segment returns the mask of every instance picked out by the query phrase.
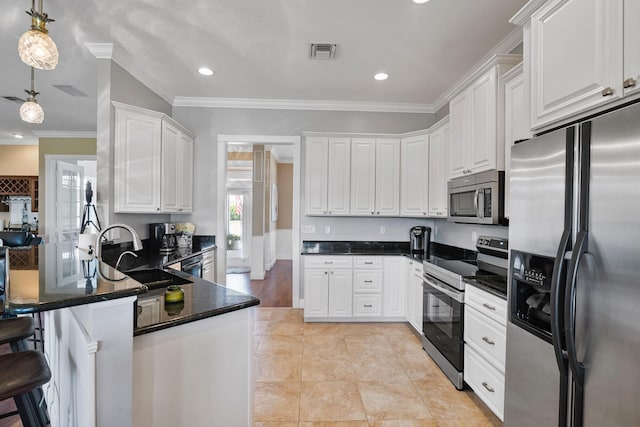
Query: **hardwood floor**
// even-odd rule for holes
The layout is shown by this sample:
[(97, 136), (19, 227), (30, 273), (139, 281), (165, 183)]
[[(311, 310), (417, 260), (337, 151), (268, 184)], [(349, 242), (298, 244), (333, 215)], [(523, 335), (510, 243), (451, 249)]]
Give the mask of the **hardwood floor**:
[(260, 307), (292, 307), (292, 260), (278, 260), (270, 271), (265, 272), (265, 280), (250, 280), (249, 273), (233, 274), (226, 274), (227, 283), (227, 287), (238, 291), (252, 295), (261, 300)]

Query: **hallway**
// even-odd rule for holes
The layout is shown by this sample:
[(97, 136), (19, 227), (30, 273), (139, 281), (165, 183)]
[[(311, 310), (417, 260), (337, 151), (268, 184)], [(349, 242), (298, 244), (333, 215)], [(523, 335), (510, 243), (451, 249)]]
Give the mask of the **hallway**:
[(261, 300), (260, 307), (292, 307), (292, 260), (277, 260), (274, 266), (270, 271), (266, 271), (264, 280), (249, 280), (250, 273), (228, 273), (226, 276), (226, 285), (228, 288), (252, 295)]

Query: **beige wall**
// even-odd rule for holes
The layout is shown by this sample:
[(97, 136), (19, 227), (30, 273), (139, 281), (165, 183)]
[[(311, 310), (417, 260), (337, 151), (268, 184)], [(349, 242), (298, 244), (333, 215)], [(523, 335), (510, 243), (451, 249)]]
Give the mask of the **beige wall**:
[[(41, 234), (44, 230), (45, 216), (45, 155), (96, 155), (96, 138), (39, 138), (39, 201), (39, 231)], [(94, 185), (94, 193), (96, 188)]]
[(277, 169), (278, 202), (278, 210), (277, 229), (292, 229), (293, 182), (293, 163), (279, 163)]
[(38, 166), (39, 162), (38, 151), (39, 153), (39, 145), (0, 145), (0, 175), (15, 176), (38, 176), (39, 172)]

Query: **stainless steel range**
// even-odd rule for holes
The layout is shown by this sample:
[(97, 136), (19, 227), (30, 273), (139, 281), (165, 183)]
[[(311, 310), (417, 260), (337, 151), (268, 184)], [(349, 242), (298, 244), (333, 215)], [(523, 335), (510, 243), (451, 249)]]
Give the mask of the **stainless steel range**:
[(457, 388), (462, 389), (464, 385), (463, 373), (464, 363), (464, 340), (463, 336), (464, 314), (464, 297), (465, 281), (470, 281), (490, 291), (503, 294), (506, 299), (508, 243), (507, 239), (488, 237), (480, 237), (475, 244), (479, 253), (476, 260), (453, 260), (433, 256), (423, 262), (423, 348), (439, 366)]

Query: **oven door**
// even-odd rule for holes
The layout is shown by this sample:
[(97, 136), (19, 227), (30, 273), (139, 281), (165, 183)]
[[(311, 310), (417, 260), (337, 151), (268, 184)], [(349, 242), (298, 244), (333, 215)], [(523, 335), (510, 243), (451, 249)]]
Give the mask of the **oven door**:
[(463, 369), (464, 347), (463, 337), (464, 311), (464, 293), (454, 289), (446, 284), (431, 276), (425, 275), (423, 279), (423, 334), (460, 373)]
[(182, 261), (181, 270), (186, 273), (198, 278), (202, 278), (203, 263), (202, 254), (194, 257), (189, 258), (186, 260)]

